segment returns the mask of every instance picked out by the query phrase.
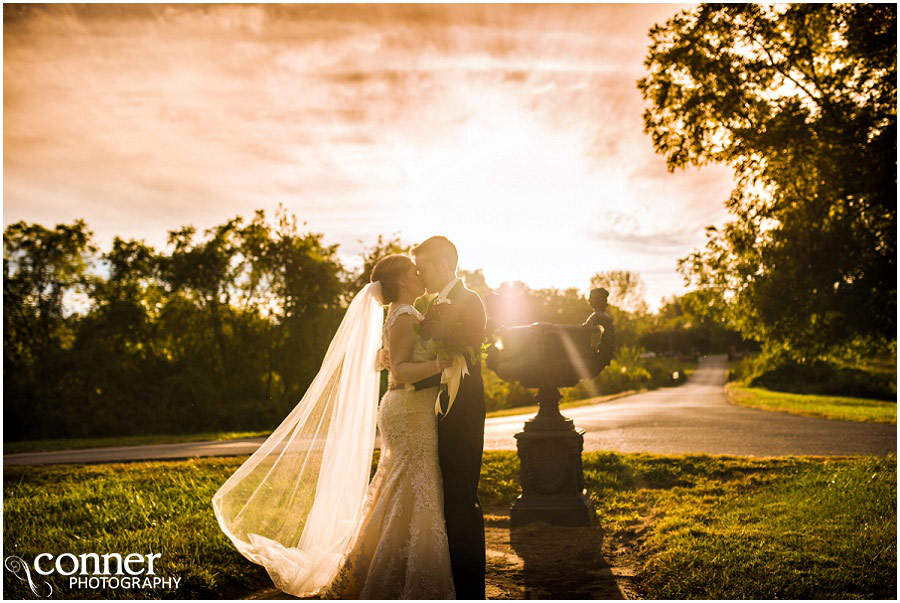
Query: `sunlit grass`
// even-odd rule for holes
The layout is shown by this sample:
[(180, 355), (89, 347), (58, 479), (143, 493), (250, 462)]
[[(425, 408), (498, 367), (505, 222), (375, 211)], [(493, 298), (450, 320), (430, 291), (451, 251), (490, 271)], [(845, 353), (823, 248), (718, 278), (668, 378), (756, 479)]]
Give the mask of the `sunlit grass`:
[(896, 599), (896, 457), (811, 462), (799, 460), (774, 471), (754, 471), (734, 480), (698, 480), (691, 484), (656, 493), (647, 491), (638, 496), (659, 516), (642, 546), (645, 563), (639, 575), (642, 593), (649, 598), (672, 599), (796, 599)]
[[(829, 459), (792, 457), (767, 459), (697, 455), (669, 456), (608, 453), (584, 453), (585, 482), (605, 532), (633, 550), (641, 561), (637, 578), (641, 595), (648, 598), (894, 598), (896, 591), (896, 456)], [(39, 552), (160, 553), (159, 575), (182, 578), (178, 591), (68, 590), (56, 575), (54, 596), (70, 598), (236, 598), (271, 584), (263, 569), (245, 560), (219, 530), (209, 502), (214, 492), (247, 457), (82, 466), (4, 467), (4, 555), (19, 555), (30, 562)], [(496, 508), (510, 505), (519, 493), (519, 461), (515, 452), (485, 452), (479, 492), (483, 502)], [(29, 596), (25, 586), (6, 572), (4, 586), (7, 597)]]
[[(641, 597), (653, 599), (826, 599), (832, 598), (893, 599), (896, 595), (896, 456), (835, 458), (790, 457), (766, 459), (699, 455), (662, 456), (645, 454), (585, 453), (583, 457), (585, 485), (594, 503), (600, 523), (608, 535), (635, 552), (640, 564), (636, 578)], [(480, 490), (482, 497), (509, 505), (518, 496), (518, 460), (514, 453), (488, 452)]]
[[(157, 565), (159, 576), (182, 577), (178, 590), (69, 590), (61, 577), (52, 577), (55, 598), (211, 598), (232, 597), (267, 583), (266, 573), (259, 566), (247, 562), (234, 548), (218, 527), (210, 503), (213, 494), (246, 457), (238, 459), (216, 459), (79, 466), (4, 467), (4, 555), (18, 555), (30, 563), (38, 553), (136, 553), (141, 554), (162, 553)], [(23, 597), (31, 593), (7, 571), (4, 575), (4, 590), (7, 597)]]
[(743, 387), (732, 383), (726, 387), (727, 398), (731, 403), (766, 410), (808, 416), (851, 421), (896, 424), (897, 412), (897, 402), (882, 401), (863, 398), (857, 398), (778, 392), (760, 388)]

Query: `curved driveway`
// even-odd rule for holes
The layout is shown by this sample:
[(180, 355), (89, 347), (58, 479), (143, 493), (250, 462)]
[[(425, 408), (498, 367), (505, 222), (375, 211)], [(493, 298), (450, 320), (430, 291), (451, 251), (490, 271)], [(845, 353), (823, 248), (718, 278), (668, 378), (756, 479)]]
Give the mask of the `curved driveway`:
[[(747, 456), (887, 454), (896, 452), (897, 430), (896, 425), (853, 422), (814, 418), (731, 405), (726, 400), (723, 387), (726, 381), (727, 367), (724, 355), (702, 358), (698, 368), (687, 383), (679, 387), (665, 388), (617, 399), (606, 403), (564, 410), (563, 414), (572, 419), (577, 427), (585, 430), (585, 450), (610, 450), (625, 452), (729, 454)], [(490, 419), (486, 424), (485, 449), (515, 449), (511, 439), (521, 429), (523, 417)]]
[[(591, 406), (585, 406), (562, 411), (585, 431), (585, 451), (607, 450), (626, 452), (725, 454), (747, 456), (887, 454), (896, 452), (897, 430), (895, 425), (850, 422), (806, 417), (735, 406), (726, 402), (723, 386), (726, 380), (726, 364), (724, 356), (704, 358), (689, 382), (679, 387), (659, 389)], [(265, 438), (211, 442), (198, 442), (13, 454), (4, 455), (4, 465), (23, 464), (92, 463), (242, 455), (251, 454)], [(487, 419), (485, 435), (485, 450), (516, 450), (514, 434), (522, 429), (523, 422), (531, 415)]]

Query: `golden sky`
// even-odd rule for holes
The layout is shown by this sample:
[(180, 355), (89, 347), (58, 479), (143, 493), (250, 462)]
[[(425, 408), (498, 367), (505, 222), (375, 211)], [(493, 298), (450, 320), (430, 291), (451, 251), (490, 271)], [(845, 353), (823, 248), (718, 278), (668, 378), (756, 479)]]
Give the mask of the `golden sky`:
[(105, 250), (114, 236), (141, 238), (162, 249), (167, 231), (191, 223), (201, 229), (282, 204), (330, 243), (338, 243), (347, 262), (379, 235), (397, 233), (409, 243), (442, 233), (458, 244), (463, 269), (483, 268), (489, 285), (518, 279), (533, 287), (586, 287), (592, 273), (614, 269), (636, 270), (646, 281), (652, 307), (664, 296), (685, 291), (675, 261), (703, 243), (705, 227), (725, 220), (723, 203), (733, 185), (729, 170), (718, 166), (670, 174), (642, 130), (643, 102), (634, 82), (643, 75), (649, 28), (673, 15), (682, 5), (20, 5), (4, 5), (4, 225), (23, 219), (50, 225), (84, 217)]

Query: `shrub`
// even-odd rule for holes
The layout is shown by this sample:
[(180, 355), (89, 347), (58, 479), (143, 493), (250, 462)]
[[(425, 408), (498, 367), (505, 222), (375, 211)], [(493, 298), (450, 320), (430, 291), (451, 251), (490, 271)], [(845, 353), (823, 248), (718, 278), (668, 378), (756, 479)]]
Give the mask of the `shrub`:
[(495, 372), (483, 366), (482, 375), (484, 384), (485, 404), (487, 412), (497, 410), (531, 405), (536, 403), (532, 394), (517, 382), (508, 382), (498, 377)]
[(816, 359), (804, 361), (773, 354), (746, 359), (736, 370), (736, 376), (750, 386), (791, 393), (840, 396), (896, 401), (896, 373), (863, 369), (858, 367), (842, 366), (831, 360)]

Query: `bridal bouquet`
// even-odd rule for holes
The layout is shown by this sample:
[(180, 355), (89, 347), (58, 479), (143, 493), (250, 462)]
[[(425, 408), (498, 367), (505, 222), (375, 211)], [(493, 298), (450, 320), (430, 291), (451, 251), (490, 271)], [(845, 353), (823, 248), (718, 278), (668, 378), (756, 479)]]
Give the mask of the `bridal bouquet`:
[[(462, 378), (468, 374), (467, 360), (474, 364), (477, 354), (480, 349), (481, 337), (480, 329), (466, 320), (464, 307), (445, 299), (438, 299), (425, 314), (423, 320), (416, 326), (418, 334), (424, 340), (433, 342), (433, 348), (437, 356), (451, 365), (443, 370), (441, 377), (441, 391), (447, 391), (449, 399), (447, 411), (448, 413), (457, 394)], [(439, 394), (435, 407), (436, 414), (441, 414)]]

